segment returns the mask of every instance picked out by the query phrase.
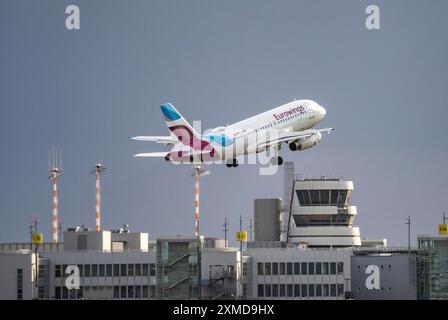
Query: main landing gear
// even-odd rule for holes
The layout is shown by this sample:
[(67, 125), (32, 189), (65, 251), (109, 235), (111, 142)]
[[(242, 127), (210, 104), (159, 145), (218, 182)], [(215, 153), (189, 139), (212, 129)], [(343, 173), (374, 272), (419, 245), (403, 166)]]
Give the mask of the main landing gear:
[(235, 159), (228, 160), (226, 163), (226, 166), (230, 168), (231, 167), (236, 167), (238, 166), (238, 162), (237, 159), (233, 158)]
[(283, 164), (283, 158), (280, 156), (275, 156), (273, 157), (272, 157), (270, 161), (271, 165), (277, 165), (279, 166)]

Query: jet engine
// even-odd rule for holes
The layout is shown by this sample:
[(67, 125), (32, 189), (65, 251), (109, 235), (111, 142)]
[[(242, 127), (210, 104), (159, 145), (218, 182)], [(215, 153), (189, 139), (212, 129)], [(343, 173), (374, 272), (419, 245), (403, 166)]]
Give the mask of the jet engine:
[(295, 151), (300, 150), (300, 151), (308, 149), (318, 144), (321, 140), (321, 132), (312, 133), (314, 134), (309, 137), (299, 139), (290, 143), (289, 147), (291, 151)]

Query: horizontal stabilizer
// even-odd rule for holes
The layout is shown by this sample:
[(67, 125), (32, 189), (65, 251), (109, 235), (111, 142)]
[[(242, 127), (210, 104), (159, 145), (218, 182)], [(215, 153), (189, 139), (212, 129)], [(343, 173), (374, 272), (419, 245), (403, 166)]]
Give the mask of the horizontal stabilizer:
[(167, 144), (174, 144), (178, 142), (176, 138), (172, 136), (137, 136), (135, 137), (129, 137), (130, 140), (137, 141), (143, 141), (160, 143)]
[(164, 157), (169, 153), (167, 152), (153, 152), (151, 153), (141, 153), (133, 155), (133, 157)]

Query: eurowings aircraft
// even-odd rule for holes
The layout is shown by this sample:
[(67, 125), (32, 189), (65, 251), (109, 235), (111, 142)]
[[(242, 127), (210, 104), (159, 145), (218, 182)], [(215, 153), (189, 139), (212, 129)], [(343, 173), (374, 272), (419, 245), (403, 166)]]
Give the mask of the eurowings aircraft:
[(159, 157), (171, 162), (186, 163), (193, 163), (209, 161), (224, 161), (228, 167), (238, 167), (237, 157), (243, 155), (262, 152), (266, 150), (274, 150), (274, 155), (270, 161), (272, 165), (281, 165), (284, 161), (278, 153), (282, 144), (288, 144), (291, 151), (299, 151), (308, 149), (317, 145), (321, 140), (323, 132), (330, 133), (334, 128), (316, 129), (311, 129), (325, 117), (327, 110), (312, 100), (296, 100), (233, 124), (215, 128), (207, 133), (201, 134), (194, 129), (174, 107), (171, 103), (163, 103), (160, 107), (170, 132), (170, 136), (138, 136), (128, 138), (131, 140), (156, 142), (171, 147), (171, 151), (146, 153), (139, 153), (133, 157)]

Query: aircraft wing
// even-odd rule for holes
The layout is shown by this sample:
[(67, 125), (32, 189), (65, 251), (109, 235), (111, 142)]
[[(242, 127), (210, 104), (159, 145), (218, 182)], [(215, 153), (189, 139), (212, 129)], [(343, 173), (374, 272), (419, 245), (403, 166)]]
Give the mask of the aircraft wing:
[(168, 145), (173, 145), (177, 143), (178, 141), (174, 138), (176, 137), (168, 136), (137, 136), (135, 137), (129, 137), (130, 140), (137, 141), (146, 141), (160, 143)]
[(327, 128), (323, 129), (318, 129), (320, 130), (313, 129), (301, 131), (286, 131), (280, 132), (276, 135), (270, 136), (272, 137), (267, 136), (265, 141), (260, 142), (257, 147), (260, 148), (266, 148), (285, 142), (290, 142), (299, 139), (307, 138), (319, 132), (327, 132), (328, 135), (335, 128)]

